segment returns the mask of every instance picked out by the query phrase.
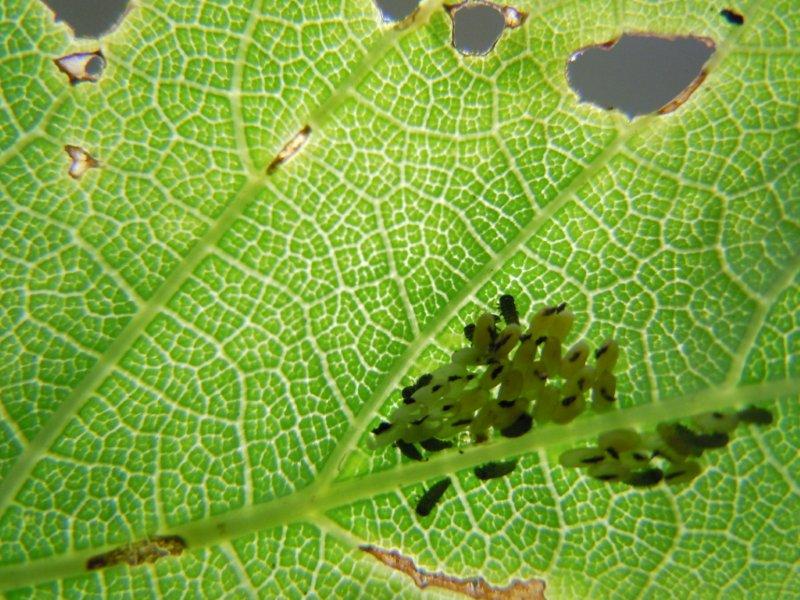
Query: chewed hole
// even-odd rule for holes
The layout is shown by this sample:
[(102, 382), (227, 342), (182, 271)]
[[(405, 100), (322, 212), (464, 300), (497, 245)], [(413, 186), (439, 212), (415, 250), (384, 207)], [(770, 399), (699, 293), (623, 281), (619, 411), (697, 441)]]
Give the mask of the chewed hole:
[(608, 110), (616, 109), (627, 115), (629, 119), (655, 112), (662, 114), (673, 111), (684, 103), (705, 78), (704, 66), (715, 50), (714, 41), (706, 37), (690, 36), (665, 37), (647, 34), (625, 34), (618, 39), (602, 44), (588, 46), (577, 51), (570, 57), (567, 66), (567, 76), (569, 84), (583, 102), (588, 102)]
[(105, 67), (105, 60), (101, 51), (99, 50), (92, 52), (80, 52), (64, 56), (54, 60), (56, 67), (67, 76), (71, 84), (75, 85), (82, 82), (94, 82), (98, 81)]
[(375, 4), (380, 12), (382, 20), (387, 23), (394, 23), (402, 21), (412, 15), (419, 6), (420, 0), (375, 0)]
[(75, 36), (81, 38), (99, 38), (116, 28), (122, 20), (127, 11), (129, 0), (41, 0), (55, 13), (55, 20), (65, 22), (72, 30)]
[(500, 37), (506, 28), (512, 29), (521, 26), (528, 14), (511, 7), (496, 4), (486, 1), (480, 0), (475, 2), (464, 2), (454, 5), (444, 5), (451, 18), (453, 29), (452, 44), (461, 54), (478, 56), (488, 54), (495, 46)]

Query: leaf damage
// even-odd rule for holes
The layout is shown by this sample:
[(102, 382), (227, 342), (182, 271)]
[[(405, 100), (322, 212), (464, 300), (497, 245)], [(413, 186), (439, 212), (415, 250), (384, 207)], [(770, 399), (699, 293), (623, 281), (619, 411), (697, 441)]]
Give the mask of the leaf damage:
[(514, 579), (505, 587), (499, 587), (489, 584), (483, 577), (461, 578), (451, 576), (438, 572), (428, 572), (417, 567), (412, 559), (402, 555), (397, 550), (386, 550), (370, 545), (363, 545), (358, 547), (389, 567), (397, 570), (411, 577), (417, 587), (423, 590), (430, 586), (442, 588), (478, 600), (541, 600), (545, 598), (544, 592), (546, 585), (543, 580), (533, 579), (522, 581)]
[(172, 535), (168, 536), (156, 536), (135, 543), (122, 546), (105, 553), (93, 556), (87, 560), (86, 569), (90, 571), (109, 567), (120, 564), (127, 564), (131, 566), (135, 566), (147, 563), (152, 563), (169, 556), (179, 556), (186, 550), (187, 545), (184, 539), (179, 536)]
[(452, 26), (452, 46), (464, 55), (483, 56), (492, 51), (505, 29), (515, 29), (521, 26), (529, 14), (510, 5), (501, 5), (485, 0), (480, 0), (469, 2), (465, 0), (456, 4), (445, 4), (444, 8), (451, 20)]
[(270, 163), (266, 169), (267, 174), (272, 174), (283, 164), (288, 161), (301, 150), (308, 140), (311, 134), (311, 129), (310, 125), (305, 125), (283, 148)]
[(99, 81), (106, 64), (103, 52), (99, 49), (92, 52), (79, 52), (63, 56), (59, 58), (53, 59), (56, 66), (59, 70), (67, 76), (71, 85), (76, 85), (83, 82), (95, 82)]
[(71, 159), (71, 163), (67, 172), (71, 178), (79, 180), (90, 168), (100, 168), (100, 162), (92, 156), (85, 150), (82, 147), (68, 144), (63, 147)]

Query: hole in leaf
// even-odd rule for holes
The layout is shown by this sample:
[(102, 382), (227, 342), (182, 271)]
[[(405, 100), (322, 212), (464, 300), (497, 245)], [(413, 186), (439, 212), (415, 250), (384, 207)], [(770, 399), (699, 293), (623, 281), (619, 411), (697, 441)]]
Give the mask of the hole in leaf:
[(620, 38), (601, 44), (588, 46), (577, 51), (570, 57), (567, 66), (567, 76), (569, 84), (583, 102), (588, 102), (608, 110), (617, 109), (632, 119), (638, 116), (655, 112), (663, 114), (673, 111), (683, 104), (704, 80), (706, 75), (703, 67), (715, 50), (715, 44), (710, 38), (694, 36), (663, 37), (647, 34), (625, 34)]
[(179, 556), (186, 549), (187, 545), (184, 539), (178, 536), (156, 536), (145, 540), (116, 548), (108, 552), (94, 556), (88, 559), (86, 565), (87, 570), (95, 570), (121, 564), (127, 564), (133, 566), (149, 563), (153, 563), (162, 558), (169, 556)]
[(452, 44), (461, 53), (467, 55), (486, 55), (492, 50), (503, 32), (506, 28), (513, 29), (522, 25), (528, 15), (511, 6), (505, 6), (486, 1), (480, 0), (475, 2), (463, 2), (453, 5), (444, 5), (451, 18), (453, 27)]
[(275, 172), (281, 165), (289, 160), (300, 150), (307, 141), (311, 133), (311, 126), (305, 125), (283, 148), (270, 163), (267, 168), (267, 175)]
[(75, 36), (83, 38), (98, 38), (108, 33), (117, 27), (127, 12), (128, 6), (128, 0), (41, 0), (54, 12), (56, 21), (63, 21), (72, 29)]
[(98, 81), (105, 67), (105, 60), (101, 51), (99, 50), (93, 52), (84, 52), (67, 55), (53, 60), (59, 70), (66, 74), (69, 79), (70, 84), (76, 85), (82, 82), (94, 82)]
[(744, 16), (740, 13), (732, 9), (726, 8), (720, 11), (720, 15), (729, 23), (735, 25), (742, 25), (744, 22)]
[(508, 585), (504, 587), (492, 586), (483, 577), (459, 578), (437, 572), (428, 572), (417, 567), (412, 559), (408, 558), (393, 550), (386, 550), (370, 545), (363, 545), (359, 548), (390, 568), (395, 569), (411, 577), (418, 588), (424, 589), (429, 586), (438, 587), (476, 599), (487, 600), (510, 600), (515, 599), (544, 600), (545, 583), (541, 580), (531, 579), (524, 581), (514, 580)]
[(64, 148), (71, 160), (71, 163), (68, 172), (69, 176), (76, 180), (81, 178), (89, 169), (99, 167), (100, 163), (81, 147), (73, 145), (65, 145)]
[(420, 0), (375, 0), (375, 4), (380, 12), (382, 20), (387, 23), (394, 23), (402, 21), (411, 16), (418, 8)]

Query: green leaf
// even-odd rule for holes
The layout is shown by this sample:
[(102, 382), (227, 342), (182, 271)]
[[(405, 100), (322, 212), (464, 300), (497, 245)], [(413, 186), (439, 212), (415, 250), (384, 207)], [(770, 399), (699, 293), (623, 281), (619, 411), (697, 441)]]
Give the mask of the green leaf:
[[(800, 521), (799, 202), (800, 15), (791, 1), (748, 2), (743, 27), (731, 26), (705, 1), (523, 3), (530, 16), (485, 58), (464, 58), (450, 46), (450, 20), (433, 0), (405, 30), (383, 25), (371, 0), (241, 3), (140, 0), (118, 30), (100, 42), (108, 64), (99, 82), (70, 86), (52, 59), (99, 45), (73, 40), (38, 1), (8, 0), (0, 4), (0, 232), (0, 406), (0, 589), (13, 597), (56, 594), (395, 597), (418, 593), (412, 581), (356, 548), (360, 543), (399, 551), (427, 570), (504, 585), (512, 579), (544, 579), (548, 597), (797, 597)], [(618, 386), (621, 410), (411, 464), (367, 447), (368, 431), (399, 400), (399, 388), (448, 355), (464, 323), (506, 291), (516, 294), (522, 311), (555, 299), (568, 301), (577, 314), (576, 329), (595, 341), (613, 333), (626, 351)], [(778, 419), (771, 429), (746, 428), (688, 487), (633, 490), (600, 484), (557, 465), (558, 452), (618, 425), (639, 426), (753, 402), (770, 407)], [(576, 48), (612, 39), (626, 30), (710, 36), (718, 44), (704, 83), (677, 112), (634, 120), (578, 103), (563, 77), (566, 60)], [(180, 535), (189, 550), (153, 565), (86, 571), (88, 557), (156, 535)], [(450, 474), (454, 483), (432, 515), (420, 521), (412, 508), (424, 485)], [(479, 483), (470, 468), (515, 456), (521, 461), (511, 477)], [(76, 180), (69, 179), (65, 144), (80, 146), (102, 163)], [(296, 156), (268, 176), (265, 167), (305, 124), (312, 135)]]

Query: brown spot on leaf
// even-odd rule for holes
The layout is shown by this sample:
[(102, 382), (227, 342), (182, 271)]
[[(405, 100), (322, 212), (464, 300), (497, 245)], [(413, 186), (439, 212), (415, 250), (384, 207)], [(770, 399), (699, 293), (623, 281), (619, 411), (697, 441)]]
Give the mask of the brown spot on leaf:
[(121, 564), (127, 564), (133, 566), (149, 563), (153, 563), (162, 558), (169, 556), (178, 556), (183, 553), (187, 546), (185, 541), (180, 536), (156, 536), (142, 541), (120, 547), (105, 553), (88, 558), (86, 566), (87, 570), (95, 570)]
[(267, 168), (267, 174), (271, 174), (276, 171), (278, 167), (292, 158), (303, 146), (307, 141), (311, 133), (311, 126), (305, 125), (283, 148), (270, 163)]
[(436, 572), (430, 573), (417, 568), (413, 560), (402, 555), (398, 552), (386, 550), (370, 545), (361, 545), (360, 549), (372, 555), (378, 560), (391, 568), (398, 570), (409, 576), (420, 589), (424, 589), (429, 586), (440, 587), (478, 600), (544, 600), (545, 583), (541, 580), (534, 580), (520, 581), (515, 579), (508, 585), (504, 587), (497, 587), (490, 584), (481, 577), (476, 577), (463, 579)]
[(54, 60), (55, 64), (60, 71), (67, 75), (70, 84), (76, 85), (82, 82), (98, 82), (105, 66), (105, 59), (100, 49), (93, 52), (83, 52), (75, 53), (63, 56)]
[(96, 168), (100, 166), (99, 162), (81, 147), (73, 145), (65, 145), (64, 148), (72, 161), (68, 170), (68, 175), (74, 179), (79, 179), (91, 168)]

